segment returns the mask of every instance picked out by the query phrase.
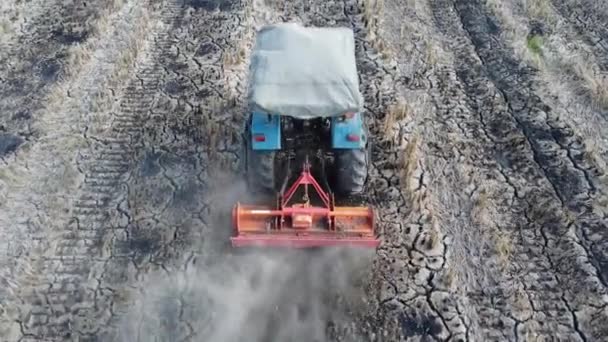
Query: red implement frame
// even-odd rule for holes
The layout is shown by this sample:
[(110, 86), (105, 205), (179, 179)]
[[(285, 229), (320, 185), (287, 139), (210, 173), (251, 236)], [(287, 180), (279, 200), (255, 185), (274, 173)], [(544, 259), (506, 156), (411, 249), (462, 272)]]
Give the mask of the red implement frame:
[[(282, 197), (278, 195), (276, 207), (246, 205), (236, 204), (233, 210), (233, 217), (235, 236), (231, 237), (233, 247), (258, 246), (285, 247), (303, 248), (327, 246), (354, 246), (370, 248), (376, 248), (380, 242), (374, 233), (375, 229), (374, 214), (373, 209), (368, 207), (336, 207), (333, 195), (326, 193), (310, 173), (310, 165), (306, 162), (300, 176)], [(312, 186), (322, 202), (323, 206), (310, 206), (309, 186)], [(305, 188), (302, 202), (291, 205), (289, 203), (301, 185)]]

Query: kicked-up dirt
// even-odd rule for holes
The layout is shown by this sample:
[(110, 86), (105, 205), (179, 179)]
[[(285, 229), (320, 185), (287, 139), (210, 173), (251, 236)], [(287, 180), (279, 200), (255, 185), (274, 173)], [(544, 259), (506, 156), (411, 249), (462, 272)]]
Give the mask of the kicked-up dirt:
[[(143, 2), (113, 0), (103, 4), (81, 1), (17, 1), (0, 5), (0, 227), (0, 341), (584, 341), (607, 341), (608, 296), (607, 207), (608, 115), (607, 30), (608, 9), (592, 1), (392, 0), (148, 0)], [(377, 211), (382, 243), (377, 251), (273, 252), (238, 252), (229, 247), (231, 206), (247, 197), (241, 169), (243, 123), (246, 116), (247, 65), (256, 30), (265, 24), (292, 21), (315, 26), (345, 26), (355, 31), (357, 60), (373, 144), (368, 197)]]

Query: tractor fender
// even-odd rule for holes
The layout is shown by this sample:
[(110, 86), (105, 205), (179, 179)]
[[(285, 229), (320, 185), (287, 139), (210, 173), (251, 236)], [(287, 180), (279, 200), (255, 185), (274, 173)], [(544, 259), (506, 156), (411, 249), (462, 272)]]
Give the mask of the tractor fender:
[[(352, 118), (345, 118), (342, 116), (332, 118), (331, 127), (331, 145), (333, 149), (361, 149), (366, 147), (368, 138), (367, 132), (364, 128), (364, 122), (361, 113), (355, 113)], [(354, 139), (358, 137), (358, 141)]]
[(279, 115), (274, 115), (258, 112), (253, 112), (251, 116), (250, 137), (253, 150), (281, 150), (281, 121)]

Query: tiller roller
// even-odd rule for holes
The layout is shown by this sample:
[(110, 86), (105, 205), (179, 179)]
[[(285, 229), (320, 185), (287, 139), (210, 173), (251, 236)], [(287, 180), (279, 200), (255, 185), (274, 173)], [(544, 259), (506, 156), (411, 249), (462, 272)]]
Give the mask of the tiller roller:
[[(379, 240), (375, 235), (374, 210), (369, 207), (335, 207), (334, 195), (326, 193), (310, 173), (310, 164), (306, 162), (299, 177), (283, 195), (277, 194), (276, 207), (236, 204), (233, 210), (233, 216), (235, 236), (231, 237), (233, 247), (258, 246), (308, 248), (312, 247), (347, 246), (374, 248), (379, 245)], [(315, 206), (311, 205), (309, 189), (310, 185), (319, 198), (322, 206)], [(301, 202), (290, 204), (296, 193), (303, 193)]]

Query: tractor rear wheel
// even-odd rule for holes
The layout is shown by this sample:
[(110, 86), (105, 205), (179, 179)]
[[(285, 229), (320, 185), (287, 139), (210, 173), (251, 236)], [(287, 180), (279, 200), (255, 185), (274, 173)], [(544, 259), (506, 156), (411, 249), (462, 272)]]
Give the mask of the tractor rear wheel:
[(274, 195), (275, 191), (275, 151), (253, 150), (251, 138), (250, 134), (246, 134), (247, 140), (246, 169), (248, 186), (254, 191), (269, 195)]
[(369, 152), (367, 148), (355, 149), (335, 150), (335, 192), (341, 195), (354, 195), (361, 194), (364, 190), (365, 184), (367, 180), (369, 157)]
[(334, 150), (334, 181), (335, 193), (342, 196), (357, 195), (361, 195), (364, 191), (368, 176), (368, 168), (371, 161), (371, 146), (372, 142), (369, 138), (369, 127), (364, 123), (362, 128), (367, 139), (365, 147), (360, 149), (346, 149)]

